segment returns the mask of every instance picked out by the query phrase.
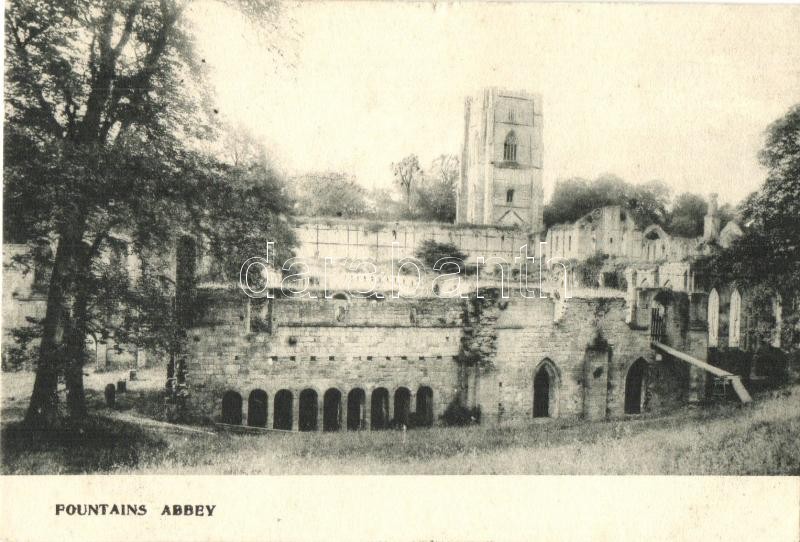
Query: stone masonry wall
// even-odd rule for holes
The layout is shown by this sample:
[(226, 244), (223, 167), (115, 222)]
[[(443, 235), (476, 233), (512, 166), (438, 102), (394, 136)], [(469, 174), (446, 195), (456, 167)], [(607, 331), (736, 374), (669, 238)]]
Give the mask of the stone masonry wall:
[[(222, 393), (228, 390), (237, 391), (246, 402), (251, 390), (264, 390), (268, 397), (268, 427), (272, 427), (275, 394), (282, 389), (292, 392), (294, 403), (293, 425), (297, 429), (299, 393), (304, 389), (315, 389), (321, 402), (326, 389), (337, 388), (343, 395), (346, 410), (346, 398), (352, 389), (363, 389), (367, 398), (367, 424), (369, 420), (369, 401), (375, 388), (386, 388), (390, 394), (389, 417), (393, 416), (393, 396), (400, 387), (411, 391), (411, 408), (413, 412), (417, 391), (422, 385), (433, 389), (433, 415), (436, 420), (457, 396), (458, 366), (456, 362), (462, 330), (459, 305), (443, 300), (428, 300), (424, 303), (395, 300), (377, 301), (357, 300), (350, 302), (336, 300), (284, 299), (263, 302), (274, 304), (271, 313), (271, 331), (259, 331), (256, 325), (247, 330), (248, 299), (240, 294), (227, 294), (206, 301), (206, 313), (189, 332), (189, 378), (192, 389), (192, 408), (195, 413), (217, 420), (220, 414)], [(250, 302), (251, 319), (258, 312)]]
[[(367, 417), (373, 390), (385, 387), (392, 399), (399, 388), (409, 389), (413, 413), (417, 391), (424, 385), (433, 391), (433, 416), (437, 424), (448, 405), (480, 406), (484, 423), (530, 419), (533, 415), (535, 373), (545, 365), (552, 376), (550, 417), (587, 417), (595, 420), (624, 414), (625, 380), (632, 363), (643, 358), (651, 374), (674, 380), (665, 386), (651, 378), (646, 381), (648, 401), (660, 405), (659, 390), (683, 390), (686, 374), (659, 370), (650, 346), (648, 330), (633, 330), (625, 321), (628, 310), (623, 299), (569, 299), (557, 310), (554, 300), (534, 298), (441, 299), (435, 298), (368, 300), (283, 299), (253, 301), (238, 292), (204, 292), (198, 302), (198, 318), (188, 334), (188, 365), (192, 412), (219, 421), (224, 391), (235, 391), (242, 397), (246, 413), (248, 396), (254, 390), (266, 391), (268, 406), (267, 427), (272, 427), (275, 395), (279, 390), (290, 390), (294, 399), (293, 427), (297, 429), (299, 393), (305, 388), (316, 390), (321, 405), (324, 393), (332, 387), (341, 391), (345, 418), (349, 391), (365, 390)], [(390, 418), (395, 404), (390, 400)]]

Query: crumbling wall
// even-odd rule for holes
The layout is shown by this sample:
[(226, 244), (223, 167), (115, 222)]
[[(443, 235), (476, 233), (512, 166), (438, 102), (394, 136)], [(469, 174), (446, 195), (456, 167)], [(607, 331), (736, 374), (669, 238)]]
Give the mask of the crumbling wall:
[[(502, 298), (497, 290), (481, 291), (482, 298), (454, 299), (431, 298), (370, 300), (282, 299), (253, 301), (236, 291), (201, 292), (195, 304), (195, 322), (187, 335), (189, 381), (192, 392), (191, 409), (212, 420), (220, 419), (222, 393), (236, 391), (245, 401), (254, 389), (267, 392), (269, 426), (273, 418), (273, 400), (278, 390), (290, 390), (296, 403), (301, 390), (311, 388), (321, 397), (330, 388), (337, 388), (345, 399), (351, 390), (364, 389), (368, 405), (373, 390), (385, 387), (391, 396), (403, 387), (410, 391), (413, 412), (417, 391), (423, 386), (433, 389), (434, 417), (437, 422), (450, 404), (481, 408), (482, 421), (490, 423), (532, 419), (534, 406), (534, 379), (537, 371), (546, 367), (551, 397), (547, 416), (599, 419), (624, 415), (626, 377), (631, 366), (642, 358), (648, 365), (646, 408), (663, 404), (662, 394), (684, 394), (685, 375), (679, 371), (662, 370), (652, 354), (648, 329), (635, 329), (625, 322), (628, 310), (624, 299), (571, 299), (561, 302), (548, 298)], [(663, 377), (670, 381), (666, 385), (656, 382)]]

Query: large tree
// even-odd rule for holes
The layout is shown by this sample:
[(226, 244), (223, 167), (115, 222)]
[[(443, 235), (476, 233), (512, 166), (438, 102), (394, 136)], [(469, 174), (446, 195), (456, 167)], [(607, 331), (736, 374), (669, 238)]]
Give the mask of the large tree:
[(418, 183), (415, 190), (416, 196), (416, 202), (414, 206), (414, 214), (421, 220), (450, 223), (455, 222), (456, 208), (456, 187), (459, 171), (459, 160), (456, 155), (448, 154), (442, 154), (433, 161), (422, 181)]
[(759, 294), (754, 297), (761, 302), (778, 293), (784, 302), (784, 330), (787, 348), (797, 348), (800, 332), (798, 327), (800, 298), (800, 181), (800, 104), (794, 106), (781, 118), (772, 123), (767, 129), (765, 145), (758, 157), (768, 172), (764, 184), (740, 205), (741, 220), (745, 227), (744, 234), (728, 248), (698, 262), (703, 282), (709, 287), (717, 284), (735, 282)]
[(642, 228), (654, 223), (665, 225), (667, 217), (667, 205), (669, 201), (669, 189), (662, 181), (651, 181), (641, 184), (632, 184), (614, 175), (605, 174), (592, 181), (581, 178), (574, 178), (558, 181), (551, 199), (544, 208), (544, 221), (546, 226), (574, 221), (596, 208), (609, 205), (620, 205), (630, 210), (637, 224)]
[(685, 237), (696, 237), (702, 235), (703, 231), (704, 219), (708, 209), (708, 205), (706, 201), (702, 196), (688, 192), (680, 194), (676, 197), (670, 214), (669, 229), (672, 234)]
[[(264, 170), (237, 176), (223, 165), (198, 153), (194, 142), (214, 136), (214, 111), (204, 85), (203, 63), (194, 52), (187, 0), (17, 0), (7, 3), (5, 17), (6, 83), (4, 186), (4, 228), (33, 241), (48, 239), (55, 244), (35, 381), (26, 422), (50, 428), (58, 423), (57, 378), (64, 373), (68, 391), (67, 407), (74, 418), (85, 416), (82, 373), (98, 259), (117, 231), (128, 235), (136, 252), (166, 245), (182, 230), (203, 231), (211, 243), (245, 232), (245, 239), (237, 238), (243, 248), (225, 253), (241, 255), (265, 240), (267, 232), (287, 229), (277, 215), (286, 210), (284, 197), (271, 198), (273, 185)], [(226, 2), (249, 17), (264, 34), (277, 25), (277, 5), (265, 0), (231, 0)], [(224, 214), (225, 210), (259, 210), (254, 216)]]
[(311, 216), (325, 216), (345, 218), (357, 218), (365, 216), (369, 212), (366, 196), (367, 192), (353, 177), (344, 173), (334, 172), (311, 172), (291, 179), (291, 186), (296, 202), (296, 209), (299, 214)]
[(405, 196), (407, 208), (411, 210), (413, 191), (423, 174), (422, 168), (420, 166), (418, 158), (415, 154), (410, 154), (397, 163), (392, 163), (391, 166), (395, 182)]

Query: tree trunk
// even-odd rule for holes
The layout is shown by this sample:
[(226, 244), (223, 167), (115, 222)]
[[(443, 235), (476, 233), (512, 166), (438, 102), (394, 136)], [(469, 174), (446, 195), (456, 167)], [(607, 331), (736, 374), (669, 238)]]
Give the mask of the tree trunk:
[[(78, 278), (78, 290), (73, 306), (71, 325), (68, 329), (66, 357), (65, 380), (67, 391), (67, 405), (69, 417), (74, 421), (81, 421), (87, 416), (87, 412), (83, 379), (83, 373), (86, 357), (85, 341), (87, 334), (87, 323), (88, 286), (85, 279)], [(76, 269), (78, 277), (87, 277), (90, 272), (90, 257), (80, 259), (80, 269)]]
[(25, 420), (29, 425), (44, 429), (53, 428), (58, 424), (58, 398), (57, 391), (58, 377), (63, 365), (62, 360), (63, 350), (60, 345), (63, 334), (63, 327), (65, 312), (65, 296), (70, 284), (70, 274), (69, 270), (76, 243), (81, 237), (73, 232), (68, 231), (59, 237), (49, 288), (46, 310), (34, 385)]

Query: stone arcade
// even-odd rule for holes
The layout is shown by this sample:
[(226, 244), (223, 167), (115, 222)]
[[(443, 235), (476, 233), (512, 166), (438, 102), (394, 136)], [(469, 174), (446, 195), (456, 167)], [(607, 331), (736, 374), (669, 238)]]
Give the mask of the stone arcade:
[(353, 299), (340, 292), (332, 299), (284, 298), (251, 300), (238, 289), (200, 286), (195, 292), (193, 321), (187, 330), (187, 382), (191, 389), (190, 412), (213, 421), (288, 430), (325, 431), (429, 426), (442, 423), (446, 410), (462, 406), (479, 415), (483, 424), (538, 418), (573, 418), (602, 419), (672, 406), (683, 401), (702, 399), (706, 376), (667, 356), (656, 358), (651, 347), (651, 318), (659, 318), (659, 340), (705, 360), (707, 343), (705, 307), (690, 307), (691, 302), (703, 304), (705, 298), (656, 289), (634, 290), (628, 300), (617, 298), (574, 299), (502, 297), (492, 288), (481, 292), (482, 298)]

